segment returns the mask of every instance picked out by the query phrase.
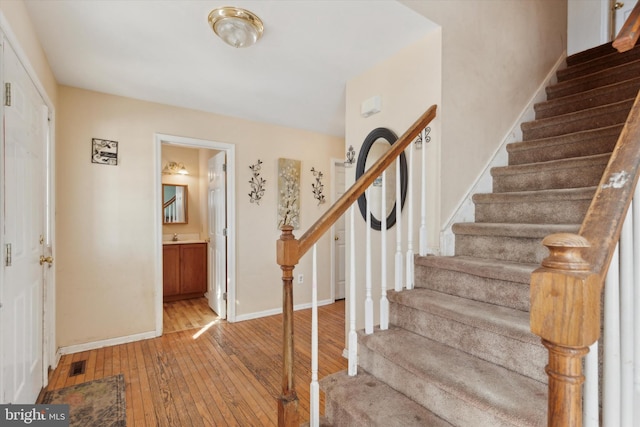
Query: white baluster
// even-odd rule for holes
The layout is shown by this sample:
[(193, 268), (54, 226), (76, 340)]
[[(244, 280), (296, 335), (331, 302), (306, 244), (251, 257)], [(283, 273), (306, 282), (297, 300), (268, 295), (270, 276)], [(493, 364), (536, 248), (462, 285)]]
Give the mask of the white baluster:
[(620, 327), (619, 322), (620, 318), (619, 305), (619, 250), (616, 246), (607, 275), (604, 293), (604, 338), (604, 350), (603, 373), (603, 426), (620, 426)]
[(369, 334), (373, 333), (373, 311), (372, 288), (372, 282), (371, 271), (372, 267), (371, 258), (371, 248), (372, 244), (371, 239), (371, 211), (370, 192), (371, 186), (366, 191), (366, 201), (367, 199), (366, 207), (366, 252), (365, 279), (366, 292), (365, 305), (365, 333)]
[(402, 215), (401, 188), (400, 159), (400, 155), (396, 161), (396, 204), (395, 208), (396, 212), (396, 243), (395, 266), (395, 291), (401, 291), (403, 287), (403, 268), (402, 245)]
[(409, 159), (408, 163), (409, 165), (407, 189), (408, 197), (408, 211), (407, 234), (407, 249), (405, 263), (406, 261), (406, 289), (413, 289), (414, 285), (414, 264), (413, 241), (413, 177), (413, 161), (414, 143), (412, 142), (409, 147)]
[(427, 146), (427, 134), (425, 130), (422, 131), (421, 166), (421, 222), (419, 236), (419, 256), (427, 256), (427, 248), (428, 244), (427, 239), (427, 228), (426, 221), (427, 215), (426, 211), (427, 201), (427, 181), (426, 177), (427, 163), (427, 158), (426, 154)]
[(620, 254), (620, 351), (621, 362), (620, 373), (621, 388), (620, 419), (622, 427), (632, 427), (633, 409), (633, 329), (633, 244), (632, 213), (629, 209), (622, 227), (619, 246)]
[(355, 376), (357, 373), (357, 344), (356, 321), (356, 274), (355, 251), (355, 206), (353, 205), (349, 208), (350, 216), (350, 277), (349, 300), (349, 321), (350, 325), (348, 339), (348, 376)]
[(389, 314), (389, 303), (387, 297), (387, 217), (386, 194), (386, 171), (382, 171), (381, 204), (381, 288), (380, 311), (380, 330), (388, 330)]
[(585, 376), (583, 404), (583, 427), (599, 427), (599, 396), (598, 355), (598, 340), (594, 344), (589, 347), (589, 352), (585, 358), (584, 376)]
[(312, 332), (312, 350), (311, 371), (310, 398), (310, 427), (320, 427), (320, 421), (319, 415), (320, 411), (319, 394), (318, 371), (318, 312), (317, 289), (317, 250), (316, 245), (313, 246), (312, 273), (312, 320), (311, 324)]
[[(634, 338), (633, 336), (634, 346), (634, 389), (633, 396), (634, 418), (634, 425), (640, 425), (640, 265), (634, 261), (633, 270), (634, 293), (633, 296), (634, 304), (633, 311), (634, 315), (633, 324)], [(632, 203), (633, 253), (634, 251), (633, 259), (636, 260), (640, 259), (640, 184), (637, 185)]]

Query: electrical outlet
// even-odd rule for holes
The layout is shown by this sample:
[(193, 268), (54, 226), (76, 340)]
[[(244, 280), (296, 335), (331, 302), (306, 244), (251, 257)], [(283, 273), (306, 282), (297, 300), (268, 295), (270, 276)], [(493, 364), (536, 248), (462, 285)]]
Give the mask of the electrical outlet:
[(298, 277), (298, 282), (296, 283), (301, 284), (304, 282), (304, 276), (303, 274), (299, 274)]

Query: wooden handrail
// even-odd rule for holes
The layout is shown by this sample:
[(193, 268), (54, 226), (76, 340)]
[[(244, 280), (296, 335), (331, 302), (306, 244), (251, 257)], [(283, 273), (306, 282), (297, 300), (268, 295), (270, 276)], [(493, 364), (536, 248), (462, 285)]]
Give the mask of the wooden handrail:
[(165, 209), (169, 206), (176, 201), (176, 196), (173, 196), (171, 199), (166, 202), (163, 203), (163, 209)]
[(631, 110), (578, 234), (563, 233), (547, 236), (542, 243), (549, 248), (550, 255), (543, 260), (541, 268), (534, 271), (531, 278), (531, 300), (530, 319), (532, 332), (541, 337), (543, 343), (549, 351), (549, 361), (546, 369), (549, 379), (548, 426), (582, 426), (582, 359), (588, 352), (588, 347), (600, 338), (600, 312), (602, 291), (607, 270), (619, 238), (623, 222), (630, 205), (640, 172), (640, 92)]
[(309, 229), (297, 240), (293, 234), (293, 227), (287, 225), (282, 227), (282, 234), (277, 243), (277, 262), (282, 271), (283, 291), (283, 369), (282, 392), (278, 400), (278, 426), (299, 427), (298, 402), (297, 394), (295, 390), (293, 370), (294, 362), (293, 335), (293, 270), (301, 258), (333, 225), (364, 192), (385, 169), (415, 140), (418, 135), (436, 117), (436, 106), (433, 105), (394, 143), (388, 151), (365, 172)]
[(626, 52), (634, 47), (640, 36), (640, 1), (634, 7), (634, 8), (625, 22), (619, 33), (611, 45), (620, 52)]

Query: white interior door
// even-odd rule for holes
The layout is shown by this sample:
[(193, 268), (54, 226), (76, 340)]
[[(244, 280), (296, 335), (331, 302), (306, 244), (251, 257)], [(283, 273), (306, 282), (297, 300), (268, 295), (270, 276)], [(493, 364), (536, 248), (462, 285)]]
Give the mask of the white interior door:
[[(345, 298), (345, 261), (346, 257), (345, 234), (345, 215), (342, 215), (334, 225), (334, 284), (335, 282), (334, 297), (336, 300)], [(335, 188), (334, 201), (343, 195), (345, 190), (345, 169), (343, 163), (335, 162)]]
[(226, 318), (227, 306), (227, 272), (226, 199), (226, 165), (225, 152), (222, 151), (208, 160), (208, 194), (209, 250), (209, 264), (213, 270), (213, 274), (209, 274), (210, 279), (208, 293), (209, 306), (222, 318)]
[(49, 268), (49, 264), (40, 265), (40, 257), (43, 253), (45, 210), (45, 152), (47, 129), (46, 105), (11, 47), (5, 42), (3, 46), (2, 66), (4, 73), (4, 83), (10, 83), (11, 105), (4, 107), (3, 139), (4, 143), (4, 211), (2, 277), (0, 320), (0, 339), (2, 367), (2, 392), (0, 403), (26, 404), (35, 402), (45, 380), (43, 362), (43, 268)]
[(615, 33), (614, 37), (617, 36), (624, 23), (628, 17), (638, 0), (622, 0), (614, 3), (621, 6), (615, 10)]

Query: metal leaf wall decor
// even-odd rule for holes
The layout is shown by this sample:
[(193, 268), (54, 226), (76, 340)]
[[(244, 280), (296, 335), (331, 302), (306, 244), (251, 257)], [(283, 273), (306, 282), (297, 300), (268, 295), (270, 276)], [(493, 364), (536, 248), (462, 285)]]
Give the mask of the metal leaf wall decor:
[(311, 171), (315, 178), (315, 183), (312, 183), (312, 189), (315, 199), (318, 200), (318, 205), (325, 203), (325, 196), (323, 193), (324, 185), (322, 182), (323, 174), (320, 170), (315, 170), (315, 167), (312, 167)]
[(262, 162), (259, 158), (256, 163), (248, 167), (252, 170), (252, 178), (248, 181), (251, 187), (251, 191), (247, 194), (250, 196), (250, 202), (259, 205), (263, 195), (264, 197), (266, 180), (261, 177), (260, 173)]

